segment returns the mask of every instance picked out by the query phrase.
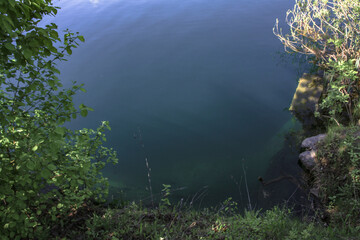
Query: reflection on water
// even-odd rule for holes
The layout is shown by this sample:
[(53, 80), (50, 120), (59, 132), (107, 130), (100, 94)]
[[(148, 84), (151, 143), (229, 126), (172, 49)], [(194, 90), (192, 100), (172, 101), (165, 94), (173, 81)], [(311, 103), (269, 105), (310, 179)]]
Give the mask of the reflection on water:
[[(80, 119), (71, 124), (72, 128), (95, 127), (101, 120), (109, 120), (113, 130), (108, 135), (108, 145), (116, 148), (120, 160), (118, 166), (106, 168), (105, 173), (109, 178), (112, 186), (121, 189), (128, 198), (136, 199), (149, 197), (147, 171), (144, 158), (149, 159), (153, 192), (159, 193), (163, 184), (171, 184), (173, 188), (183, 189), (172, 193), (178, 199), (193, 195), (206, 187), (202, 195), (203, 204), (217, 203), (231, 196), (238, 200), (242, 198), (241, 192), (245, 190), (244, 181), (239, 186), (234, 182), (244, 178), (242, 165), (245, 169), (250, 192), (256, 192), (258, 186), (257, 177), (264, 174), (272, 157), (283, 145), (281, 134), (291, 128), (289, 113), (282, 110), (288, 106), (296, 86), (296, 73), (277, 63), (276, 51), (282, 51), (281, 43), (272, 35), (273, 19), (283, 16), (292, 3), (285, 0), (259, 0), (255, 1), (239, 0), (189, 0), (177, 1), (173, 0), (121, 1), (84, 0), (80, 1), (60, 1), (62, 8), (55, 20), (61, 29), (69, 28), (82, 33), (87, 41), (75, 51), (68, 62), (60, 65), (63, 80), (68, 83), (74, 80), (85, 83), (88, 93), (77, 97), (76, 101), (85, 103), (96, 110), (85, 119)], [(142, 137), (139, 143), (139, 130)]]
[(88, 0), (91, 2), (89, 3), (95, 4), (95, 5), (99, 3), (99, 0)]

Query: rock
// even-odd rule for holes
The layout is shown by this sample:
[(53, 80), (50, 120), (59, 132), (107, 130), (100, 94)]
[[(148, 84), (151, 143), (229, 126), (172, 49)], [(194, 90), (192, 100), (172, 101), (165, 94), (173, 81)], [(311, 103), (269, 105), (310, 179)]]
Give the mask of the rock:
[(295, 93), (291, 104), (289, 109), (295, 116), (302, 123), (304, 127), (310, 127), (316, 124), (316, 120), (314, 114), (318, 107), (318, 103), (320, 98), (323, 91), (322, 81), (321, 77), (304, 73), (302, 77), (299, 80), (298, 86)]
[(299, 155), (299, 159), (302, 166), (306, 169), (310, 171), (315, 167), (316, 163), (316, 152), (315, 150), (312, 150), (303, 152)]
[(304, 139), (301, 145), (301, 148), (312, 149), (310, 150), (315, 150), (316, 148), (317, 143), (323, 140), (326, 136), (326, 134), (320, 134), (318, 135)]
[(310, 171), (315, 167), (316, 163), (316, 151), (317, 147), (316, 145), (326, 137), (326, 134), (320, 134), (315, 136), (314, 136), (304, 139), (301, 145), (301, 148), (304, 148), (308, 150), (304, 152), (303, 152), (299, 155), (299, 159), (301, 164), (306, 170)]
[(319, 197), (319, 189), (317, 188), (311, 188), (310, 191), (310, 193), (316, 197)]

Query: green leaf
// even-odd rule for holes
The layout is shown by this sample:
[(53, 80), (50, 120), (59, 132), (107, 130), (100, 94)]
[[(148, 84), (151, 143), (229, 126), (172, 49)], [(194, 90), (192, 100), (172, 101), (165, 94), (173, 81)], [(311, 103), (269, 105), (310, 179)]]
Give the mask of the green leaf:
[(26, 164), (26, 167), (30, 170), (34, 170), (35, 169), (35, 165), (34, 162), (30, 161), (29, 160)]
[(30, 60), (33, 54), (33, 52), (29, 49), (27, 48), (23, 50), (23, 53), (26, 59)]
[(56, 68), (52, 68), (52, 69), (55, 73), (60, 74), (60, 71)]
[(33, 150), (34, 152), (38, 149), (38, 145), (36, 145), (32, 148), (32, 152)]
[(80, 113), (82, 117), (86, 117), (88, 114), (88, 110), (86, 109), (82, 109), (80, 112)]
[(49, 80), (48, 83), (50, 87), (54, 87), (55, 85), (55, 81), (53, 80)]
[(58, 168), (53, 164), (49, 164), (48, 167), (51, 171), (54, 171)]
[(51, 52), (56, 53), (58, 52), (57, 48), (53, 47), (54, 46), (49, 46), (48, 48)]
[(10, 3), (11, 7), (14, 7), (15, 5), (15, 0), (9, 0), (9, 5)]
[(86, 109), (86, 106), (84, 104), (80, 104), (79, 107), (80, 110), (85, 109)]
[(11, 51), (15, 51), (16, 50), (15, 46), (9, 43), (6, 43), (4, 44), (7, 49)]
[(61, 127), (57, 127), (55, 130), (55, 132), (61, 135), (64, 135), (65, 131), (65, 128)]
[(78, 35), (78, 39), (82, 42), (86, 42), (85, 41), (84, 37), (80, 35), (79, 37)]
[(40, 173), (40, 177), (45, 178), (43, 179), (47, 179), (52, 176), (52, 173), (47, 169), (45, 168), (44, 167)]
[(67, 53), (70, 55), (72, 54), (72, 51), (70, 47), (68, 45), (66, 48)]
[(36, 39), (32, 39), (29, 43), (29, 47), (30, 46), (34, 48), (36, 48), (40, 46), (40, 44)]
[(59, 35), (58, 35), (57, 31), (54, 30), (50, 32), (50, 36), (53, 38), (58, 39)]
[(13, 32), (11, 26), (8, 22), (3, 19), (2, 18), (2, 23), (3, 23), (5, 30), (6, 28), (7, 33), (9, 33), (9, 34)]

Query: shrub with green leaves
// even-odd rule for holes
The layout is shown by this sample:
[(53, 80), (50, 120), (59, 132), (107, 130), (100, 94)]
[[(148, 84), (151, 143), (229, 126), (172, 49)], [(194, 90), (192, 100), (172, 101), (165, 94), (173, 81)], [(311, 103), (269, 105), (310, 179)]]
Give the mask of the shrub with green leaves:
[(3, 239), (44, 238), (53, 223), (61, 223), (63, 217), (76, 211), (88, 199), (101, 200), (107, 193), (107, 182), (100, 172), (107, 162), (116, 162), (116, 152), (103, 146), (105, 139), (104, 131), (111, 129), (105, 120), (97, 130), (85, 129), (74, 131), (64, 127), (64, 123), (80, 115), (85, 117), (90, 108), (82, 104), (77, 109), (74, 105), (73, 96), (79, 91), (85, 91), (82, 86), (74, 84), (70, 89), (63, 89), (59, 78), (59, 71), (56, 67), (56, 63), (72, 53), (72, 49), (77, 47), (79, 41), (84, 41), (83, 37), (67, 30), (61, 38), (54, 23), (41, 27), (39, 23), (45, 15), (55, 15), (58, 8), (53, 6), (51, 0), (5, 0), (0, 2), (0, 234)]
[(360, 65), (360, 1), (348, 0), (296, 0), (294, 8), (287, 11), (286, 17), (286, 21), (289, 26), (289, 33), (284, 34), (277, 21), (273, 30), (275, 34), (283, 44), (287, 52), (303, 54), (310, 56), (314, 64), (323, 72), (324, 82), (324, 93), (320, 105), (322, 111), (317, 112), (317, 116), (321, 116), (325, 119), (331, 119), (339, 123), (353, 123), (360, 119), (359, 97), (360, 95), (360, 79), (359, 75)]
[(330, 118), (336, 122), (339, 126), (339, 123), (354, 123), (360, 119), (359, 97), (360, 91), (359, 87), (360, 81), (358, 70), (354, 63), (354, 59), (346, 61), (341, 60), (337, 61), (330, 60), (328, 64), (329, 68), (325, 72), (324, 77), (326, 80), (326, 86), (325, 93), (319, 106), (320, 106), (322, 113), (328, 114)]
[(279, 22), (277, 19), (273, 32), (283, 44), (287, 52), (292, 53), (297, 53), (309, 55), (315, 57), (315, 63), (323, 69), (328, 69), (327, 65), (331, 60), (336, 62), (341, 60), (346, 61), (355, 59), (354, 65), (359, 69), (360, 59), (360, 2), (352, 0), (295, 0), (295, 4), (293, 8), (288, 10), (286, 14), (286, 22), (289, 27), (289, 32), (284, 34), (282, 30), (279, 26)]

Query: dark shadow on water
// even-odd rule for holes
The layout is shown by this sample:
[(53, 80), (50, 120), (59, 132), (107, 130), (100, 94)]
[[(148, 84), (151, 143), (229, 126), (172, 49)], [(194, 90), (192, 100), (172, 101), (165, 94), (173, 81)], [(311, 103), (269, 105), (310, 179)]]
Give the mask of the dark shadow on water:
[(259, 188), (257, 192), (256, 200), (258, 204), (263, 210), (270, 209), (276, 205), (285, 206), (292, 208), (295, 214), (301, 216), (306, 216), (312, 213), (311, 206), (311, 201), (309, 201), (309, 194), (303, 180), (303, 171), (298, 164), (301, 142), (303, 139), (303, 131), (295, 131), (287, 134), (285, 137), (283, 148), (275, 154), (271, 160), (270, 165), (264, 176), (259, 176)]

